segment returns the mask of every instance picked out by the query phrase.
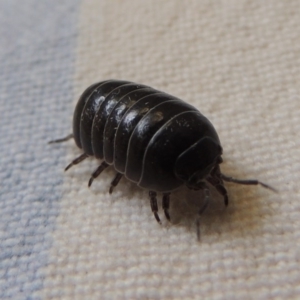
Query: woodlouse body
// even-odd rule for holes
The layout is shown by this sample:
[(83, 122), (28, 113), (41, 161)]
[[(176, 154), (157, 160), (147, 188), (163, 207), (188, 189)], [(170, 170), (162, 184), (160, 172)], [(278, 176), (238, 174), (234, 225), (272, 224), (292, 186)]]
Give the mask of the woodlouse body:
[(147, 86), (127, 81), (115, 80), (108, 80), (94, 84), (86, 89), (81, 96), (75, 109), (73, 121), (73, 134), (64, 139), (53, 141), (58, 142), (74, 137), (77, 146), (83, 150), (83, 154), (72, 162), (66, 169), (90, 156), (94, 156), (104, 161), (92, 175), (88, 186), (108, 166), (113, 166), (117, 173), (111, 185), (110, 192), (116, 186), (123, 175), (141, 187), (149, 190), (151, 208), (158, 222), (156, 192), (163, 192), (163, 207), (166, 217), (170, 219), (168, 211), (170, 193), (182, 185), (195, 190), (204, 189), (206, 197), (205, 205), (199, 212), (199, 216), (208, 205), (209, 193), (206, 181), (214, 186), (223, 197), (226, 205), (228, 204), (227, 192), (222, 181), (229, 181), (244, 184), (260, 184), (269, 189), (270, 187), (256, 180), (240, 180), (228, 177), (221, 173), (219, 165), (222, 161), (222, 148), (216, 131), (210, 121), (194, 107), (175, 97)]
[(113, 165), (117, 172), (124, 174), (126, 178), (134, 182), (139, 186), (146, 189), (163, 192), (171, 192), (185, 182), (175, 174), (174, 167), (179, 156), (200, 139), (210, 137), (216, 144), (217, 149), (221, 152), (218, 136), (211, 123), (192, 106), (172, 96), (142, 85), (121, 81), (112, 80), (100, 83), (86, 90), (80, 98), (76, 107), (74, 115), (73, 130), (75, 141), (78, 147), (82, 148), (87, 155), (102, 159), (109, 165)]

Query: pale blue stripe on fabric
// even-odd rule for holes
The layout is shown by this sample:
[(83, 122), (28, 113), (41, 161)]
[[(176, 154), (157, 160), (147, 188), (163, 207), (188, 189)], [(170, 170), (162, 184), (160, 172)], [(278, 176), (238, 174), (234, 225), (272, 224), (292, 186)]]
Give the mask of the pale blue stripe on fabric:
[(41, 270), (49, 260), (47, 255), (52, 243), (51, 234), (55, 229), (56, 218), (59, 213), (58, 201), (61, 197), (66, 147), (47, 145), (47, 141), (71, 132), (70, 120), (74, 96), (72, 85), (74, 70), (77, 24), (80, 0), (62, 0), (58, 1), (48, 0), (0, 1), (0, 185), (0, 299), (32, 299), (35, 291), (42, 289), (44, 276)]

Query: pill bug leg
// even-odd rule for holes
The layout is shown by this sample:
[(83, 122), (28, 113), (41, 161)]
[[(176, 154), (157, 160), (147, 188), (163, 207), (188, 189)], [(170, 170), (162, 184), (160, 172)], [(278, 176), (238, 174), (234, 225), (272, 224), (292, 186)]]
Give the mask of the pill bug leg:
[(214, 186), (214, 187), (218, 192), (219, 194), (223, 196), (224, 200), (225, 207), (226, 206), (228, 206), (228, 201), (229, 203), (227, 191), (223, 184), (223, 181), (217, 178), (210, 177), (206, 179), (210, 184)]
[(74, 137), (73, 134), (69, 134), (69, 135), (63, 138), (58, 139), (54, 140), (48, 142), (48, 144), (59, 143), (67, 141)]
[(161, 224), (161, 223), (160, 219), (158, 215), (158, 211), (157, 198), (156, 199), (157, 193), (153, 191), (149, 191), (150, 201), (151, 208), (154, 215), (157, 221), (157, 222)]
[(208, 182), (213, 185), (220, 195), (222, 195), (224, 199), (224, 203), (227, 207), (229, 202), (228, 198), (228, 194), (223, 181), (221, 177), (222, 175), (221, 176), (220, 166), (218, 165), (216, 165), (212, 171), (210, 175), (207, 179)]
[(163, 194), (162, 205), (163, 209), (166, 217), (168, 221), (172, 221), (171, 220), (169, 213), (169, 209), (170, 197), (170, 193), (165, 193)]
[(95, 179), (109, 166), (106, 162), (102, 162), (102, 164), (98, 166), (98, 167), (92, 174), (90, 179), (88, 183), (89, 188), (90, 187), (94, 179)]
[[(88, 157), (88, 155), (84, 153), (84, 154), (81, 155), (73, 160), (65, 169), (65, 171), (66, 171), (74, 165), (78, 164)], [(74, 136), (73, 134), (69, 134), (69, 135), (63, 138), (58, 139), (50, 141), (47, 143), (50, 144), (59, 143), (67, 141), (73, 138), (74, 138)]]
[(210, 192), (208, 187), (204, 181), (202, 184), (202, 187), (199, 189), (202, 189), (204, 192), (204, 202), (202, 206), (198, 212), (198, 215), (196, 220), (197, 234), (197, 238), (199, 242), (200, 240), (200, 222), (201, 216), (207, 208), (209, 204), (210, 200)]
[(84, 153), (78, 157), (71, 162), (65, 169), (65, 171), (66, 171), (74, 165), (78, 164), (88, 157), (88, 155)]
[(216, 190), (223, 196), (224, 200), (225, 207), (226, 205), (227, 207), (229, 202), (228, 198), (228, 194), (226, 189), (223, 184), (223, 181), (221, 184), (215, 185)]
[(109, 193), (111, 194), (114, 188), (115, 187), (117, 186), (119, 182), (123, 175), (124, 174), (118, 173), (117, 173), (115, 177), (111, 183), (110, 190), (109, 188)]

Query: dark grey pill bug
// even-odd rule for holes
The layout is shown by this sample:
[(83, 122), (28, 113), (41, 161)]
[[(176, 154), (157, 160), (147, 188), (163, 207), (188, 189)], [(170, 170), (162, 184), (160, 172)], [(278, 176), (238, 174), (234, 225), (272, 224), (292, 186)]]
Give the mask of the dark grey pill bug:
[(205, 201), (203, 206), (198, 213), (197, 224), (197, 233), (199, 239), (199, 219), (209, 202), (209, 189), (207, 183), (211, 184), (223, 197), (225, 205), (228, 206), (228, 195), (223, 181), (249, 185), (259, 185), (272, 190), (273, 188), (257, 180), (241, 180), (229, 177), (221, 173), (220, 168), (222, 161), (222, 149), (218, 135), (211, 122), (194, 107), (176, 97), (144, 85), (122, 80), (107, 80), (92, 85), (85, 90), (79, 99), (75, 109), (73, 120), (73, 133), (65, 138), (52, 141), (50, 143), (62, 142), (74, 137), (76, 144), (84, 153), (72, 161), (65, 170), (91, 156), (101, 159), (103, 163), (92, 173), (88, 186), (107, 167), (112, 166), (117, 173), (109, 189), (110, 194), (123, 176), (149, 192), (151, 208), (157, 221), (159, 222), (157, 199), (157, 191), (163, 194), (162, 205), (166, 218), (170, 220), (169, 209), (170, 193), (185, 184), (189, 189), (198, 190), (204, 190)]

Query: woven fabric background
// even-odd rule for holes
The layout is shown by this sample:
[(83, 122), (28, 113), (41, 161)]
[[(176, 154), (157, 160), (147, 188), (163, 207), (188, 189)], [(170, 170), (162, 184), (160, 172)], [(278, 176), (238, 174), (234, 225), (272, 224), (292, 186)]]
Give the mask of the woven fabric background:
[[(0, 1), (0, 181), (0, 299), (300, 299), (300, 187), (300, 2), (296, 0), (284, 1), (235, 0), (223, 1), (96, 0), (22, 1)], [(240, 178), (257, 178), (277, 188), (278, 194), (256, 187), (227, 184), (230, 200), (229, 207), (225, 209), (221, 197), (212, 190), (211, 204), (201, 220), (201, 241), (197, 242), (194, 222), (203, 197), (201, 192), (177, 191), (171, 197), (171, 213), (173, 224), (168, 224), (160, 208), (162, 226), (157, 224), (151, 211), (147, 193), (123, 179), (112, 195), (108, 195), (108, 189), (114, 170), (105, 171), (88, 189), (87, 183), (91, 173), (100, 162), (90, 159), (64, 173), (63, 168), (81, 152), (72, 141), (56, 145), (46, 145), (48, 141), (71, 133), (72, 114), (78, 97), (86, 87), (95, 82), (110, 78), (130, 80), (146, 84), (180, 97), (195, 106), (212, 121), (219, 134), (224, 151), (223, 173)]]

